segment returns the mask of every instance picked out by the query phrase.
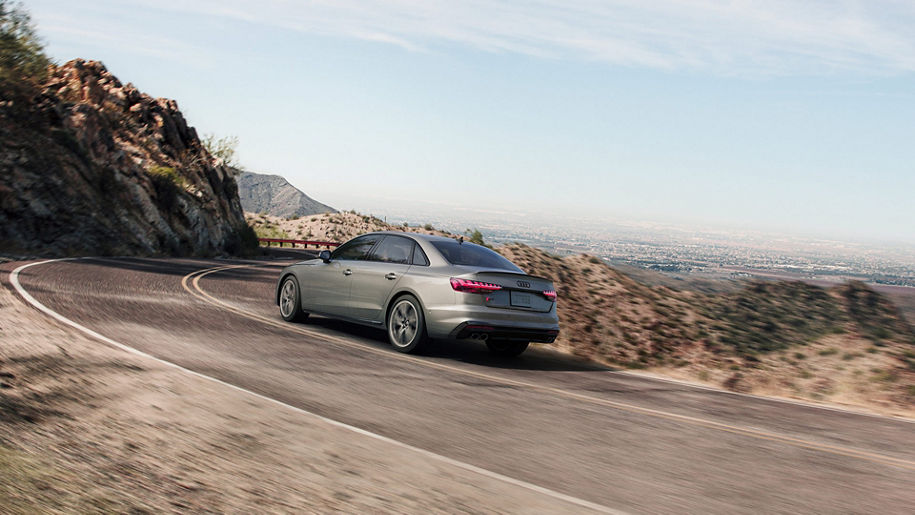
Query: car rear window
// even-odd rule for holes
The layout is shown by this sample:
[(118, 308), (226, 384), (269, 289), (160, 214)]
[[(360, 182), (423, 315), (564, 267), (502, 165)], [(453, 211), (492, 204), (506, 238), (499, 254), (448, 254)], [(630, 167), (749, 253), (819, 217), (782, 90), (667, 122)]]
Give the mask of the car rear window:
[(482, 268), (506, 270), (516, 272), (522, 272), (522, 270), (505, 258), (493, 251), (485, 247), (471, 243), (460, 243), (457, 241), (435, 241), (431, 243), (443, 256), (447, 261), (453, 265), (473, 266)]

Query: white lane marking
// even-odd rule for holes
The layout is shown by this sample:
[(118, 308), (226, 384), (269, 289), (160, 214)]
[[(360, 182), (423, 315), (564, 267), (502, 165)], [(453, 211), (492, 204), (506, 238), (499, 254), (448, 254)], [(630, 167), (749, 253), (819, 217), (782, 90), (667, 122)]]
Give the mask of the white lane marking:
[(10, 282), (23, 299), (38, 310), (55, 319), (107, 344), (135, 355), (152, 360), (183, 372), (253, 396), (293, 411), (313, 417), (325, 423), (389, 444), (412, 451), (426, 457), (493, 479), (520, 487), (572, 504), (598, 512), (620, 515), (627, 513), (559, 492), (448, 457), (354, 426), (326, 417), (207, 375), (188, 369), (177, 364), (156, 357), (102, 335), (52, 310), (41, 303), (25, 290), (20, 283), (19, 278), (21, 271), (34, 266), (60, 261), (70, 260), (74, 258), (62, 258), (31, 263), (20, 266), (10, 273)]

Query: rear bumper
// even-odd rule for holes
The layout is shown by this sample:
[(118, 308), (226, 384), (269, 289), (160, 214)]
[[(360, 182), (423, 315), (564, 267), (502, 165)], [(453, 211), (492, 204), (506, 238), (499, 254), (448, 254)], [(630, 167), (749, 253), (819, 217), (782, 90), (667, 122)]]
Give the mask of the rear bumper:
[(483, 322), (469, 321), (461, 324), (452, 331), (448, 338), (455, 339), (461, 339), (468, 338), (472, 335), (485, 335), (491, 339), (546, 343), (553, 343), (559, 333), (559, 327), (549, 328), (543, 328), (512, 326), (497, 326)]
[[(473, 333), (486, 334), (491, 338), (533, 342), (550, 343), (556, 339), (559, 331), (559, 323), (554, 306), (549, 312), (540, 312), (528, 310), (495, 308), (481, 305), (463, 304), (448, 304), (435, 306), (423, 306), (426, 317), (426, 324), (429, 336), (435, 339), (452, 339), (469, 338)], [(469, 326), (480, 326), (475, 328), (467, 329)]]

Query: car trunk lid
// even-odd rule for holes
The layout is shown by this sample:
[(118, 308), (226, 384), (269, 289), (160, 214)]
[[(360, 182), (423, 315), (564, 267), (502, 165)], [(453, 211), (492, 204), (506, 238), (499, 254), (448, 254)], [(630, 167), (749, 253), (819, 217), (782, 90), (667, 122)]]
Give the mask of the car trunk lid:
[(485, 294), (484, 304), (491, 307), (541, 312), (549, 312), (553, 307), (554, 301), (546, 297), (543, 292), (555, 290), (553, 284), (549, 279), (518, 273), (499, 271), (480, 271), (462, 276), (463, 278), (500, 285), (501, 289)]

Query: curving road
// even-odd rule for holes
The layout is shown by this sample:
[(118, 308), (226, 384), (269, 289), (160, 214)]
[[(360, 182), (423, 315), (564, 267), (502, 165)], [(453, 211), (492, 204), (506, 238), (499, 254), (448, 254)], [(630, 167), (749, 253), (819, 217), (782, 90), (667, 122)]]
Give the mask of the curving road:
[(295, 253), (283, 259), (253, 262), (200, 260), (86, 259), (46, 263), (25, 269), (18, 277), (24, 289), (47, 307), (103, 335), (164, 360), (306, 410), (488, 471), (613, 509), (639, 513), (676, 512), (839, 512), (906, 513), (915, 503), (915, 422), (733, 394), (641, 377), (592, 365), (545, 350), (535, 350), (514, 361), (491, 358), (483, 346), (472, 344), (437, 344), (424, 356), (406, 356), (388, 349), (383, 332), (313, 317), (301, 325), (282, 322), (271, 299), (277, 275)]

